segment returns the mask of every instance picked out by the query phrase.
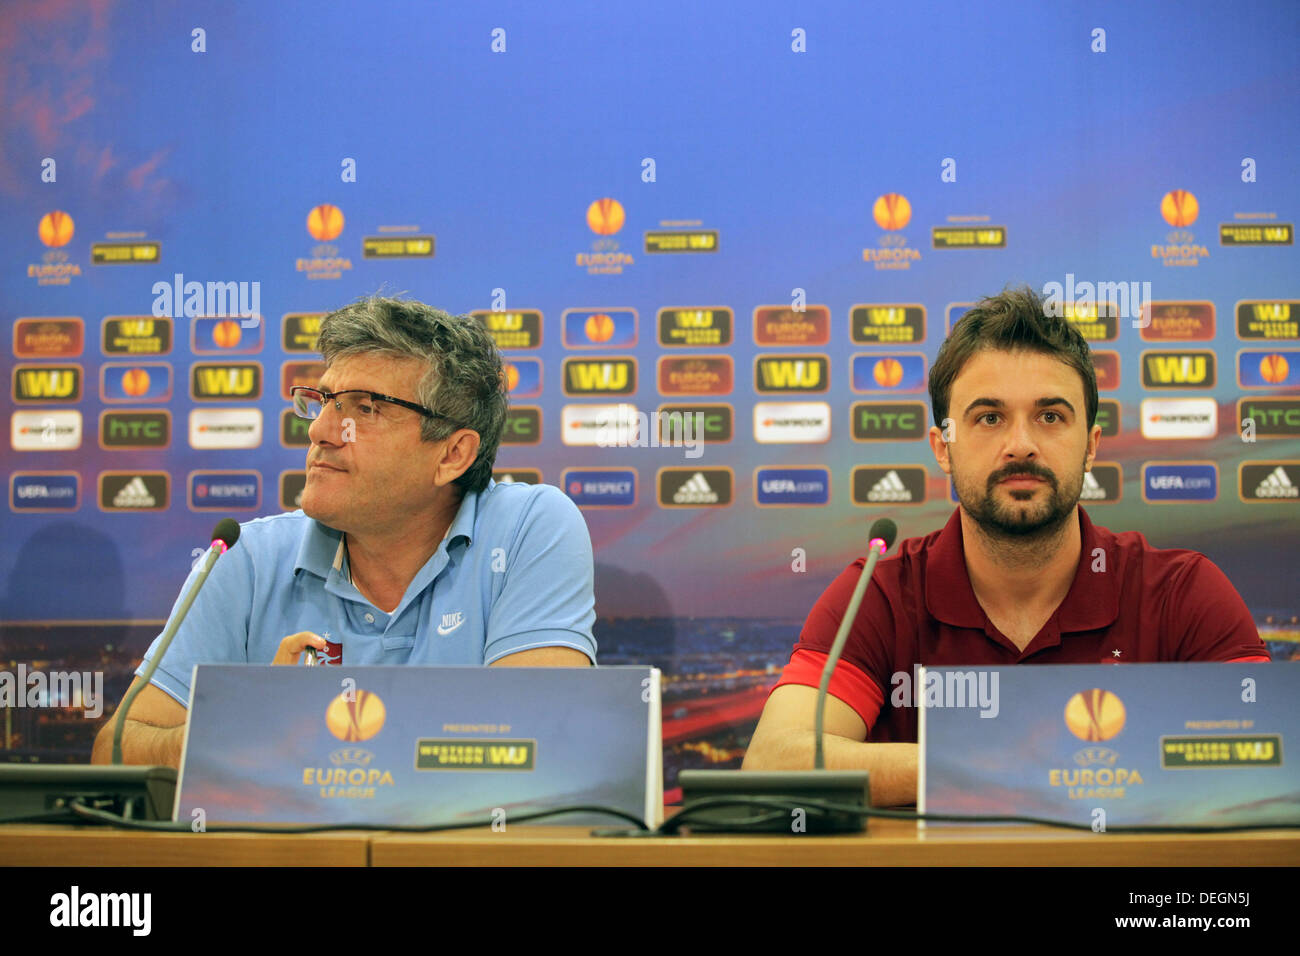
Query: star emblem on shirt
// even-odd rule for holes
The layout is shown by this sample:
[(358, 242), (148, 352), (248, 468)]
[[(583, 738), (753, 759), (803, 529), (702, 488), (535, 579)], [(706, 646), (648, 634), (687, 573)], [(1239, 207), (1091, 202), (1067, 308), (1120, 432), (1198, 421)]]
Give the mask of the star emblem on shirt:
[(1118, 658), (1120, 657), (1122, 652), (1118, 649), (1114, 649), (1112, 652), (1113, 657)]

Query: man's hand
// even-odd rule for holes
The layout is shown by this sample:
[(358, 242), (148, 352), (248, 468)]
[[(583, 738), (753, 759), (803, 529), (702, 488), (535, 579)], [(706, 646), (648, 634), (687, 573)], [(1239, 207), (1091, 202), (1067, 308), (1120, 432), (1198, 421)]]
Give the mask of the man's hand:
[(324, 638), (311, 632), (304, 631), (287, 636), (282, 640), (275, 656), (270, 663), (274, 665), (297, 665), (304, 649), (311, 647), (322, 651), (326, 650), (327, 644)]
[[(894, 806), (916, 802), (918, 747), (915, 743), (866, 743), (868, 727), (851, 707), (834, 696), (827, 696), (823, 735), (826, 769), (865, 769), (869, 771), (871, 796), (874, 806)], [(815, 743), (815, 708), (817, 689), (809, 686), (789, 684), (776, 688), (768, 698), (743, 762), (743, 769), (770, 770), (808, 769), (812, 767)]]

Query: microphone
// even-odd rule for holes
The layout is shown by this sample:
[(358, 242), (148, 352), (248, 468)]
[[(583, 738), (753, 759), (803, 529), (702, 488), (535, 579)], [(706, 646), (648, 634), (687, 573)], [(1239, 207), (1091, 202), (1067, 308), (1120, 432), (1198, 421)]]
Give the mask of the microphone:
[[(801, 817), (808, 833), (861, 832), (865, 827), (865, 811), (871, 806), (868, 770), (824, 770), (823, 735), (825, 704), (830, 678), (837, 663), (879, 557), (894, 543), (898, 528), (892, 520), (883, 517), (871, 525), (868, 557), (825, 663), (818, 693), (815, 720), (815, 770), (681, 770), (678, 775), (684, 807), (681, 815), (689, 815), (691, 828), (703, 832), (791, 832), (791, 819), (781, 807), (794, 813), (807, 806)], [(769, 812), (755, 818), (755, 806)], [(826, 801), (839, 806), (834, 809), (824, 806)]]
[(821, 677), (816, 704), (814, 770), (824, 770), (823, 732), (826, 698), (830, 681), (835, 667), (839, 660), (878, 559), (892, 546), (897, 535), (897, 527), (894, 521), (888, 518), (876, 519), (871, 528), (869, 534), (868, 556), (827, 658)]
[(228, 517), (220, 520), (213, 529), (211, 536), (211, 544), (203, 559), (198, 577), (162, 636), (157, 652), (141, 676), (141, 680), (127, 695), (119, 709), (115, 719), (112, 754), (113, 765), (122, 764), (121, 740), (126, 717), (135, 698), (150, 682), (180, 625), (183, 621), (218, 557), (235, 544), (241, 533), (240, 525), (233, 519)]

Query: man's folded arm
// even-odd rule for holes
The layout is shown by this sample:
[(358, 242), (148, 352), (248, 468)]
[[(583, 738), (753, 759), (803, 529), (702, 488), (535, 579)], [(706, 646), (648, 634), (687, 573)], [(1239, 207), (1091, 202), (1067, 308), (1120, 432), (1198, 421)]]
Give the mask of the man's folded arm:
[[(827, 770), (868, 770), (872, 804), (879, 806), (910, 805), (916, 801), (917, 745), (905, 743), (865, 743), (866, 727), (851, 707), (832, 696), (828, 695), (823, 736), (825, 763)], [(813, 765), (816, 688), (805, 685), (788, 684), (777, 687), (768, 699), (743, 763), (745, 770), (809, 770)]]
[[(155, 685), (145, 685), (133, 702), (123, 729), (122, 742), (123, 762), (127, 764), (159, 764), (179, 767), (187, 716), (187, 709)], [(115, 712), (105, 723), (97, 735), (93, 746), (91, 762), (105, 764), (112, 762), (112, 747), (116, 717)], [(131, 684), (132, 689), (141, 683), (141, 678), (136, 676)]]
[[(124, 763), (179, 765), (188, 711), (182, 700), (188, 700), (190, 676), (195, 663), (246, 662), (250, 612), (255, 571), (247, 543), (240, 544), (217, 560), (202, 590), (198, 594), (149, 684), (142, 689), (134, 701), (123, 732), (123, 759)], [(111, 763), (114, 718), (110, 718), (97, 735), (92, 752), (92, 763)], [(169, 625), (198, 579), (197, 563), (183, 584), (168, 617)], [(141, 680), (140, 674), (158, 651), (162, 634), (149, 647), (131, 685), (135, 687)]]
[[(826, 770), (867, 769), (872, 801), (876, 806), (895, 806), (915, 803), (917, 779), (917, 744), (904, 743), (868, 743), (865, 739), (884, 701), (876, 683), (858, 668), (842, 659), (837, 667), (827, 696), (823, 732), (823, 746)], [(747, 752), (742, 768), (750, 770), (812, 770), (814, 760), (817, 687), (825, 654), (801, 648), (795, 652), (778, 685), (769, 696)]]

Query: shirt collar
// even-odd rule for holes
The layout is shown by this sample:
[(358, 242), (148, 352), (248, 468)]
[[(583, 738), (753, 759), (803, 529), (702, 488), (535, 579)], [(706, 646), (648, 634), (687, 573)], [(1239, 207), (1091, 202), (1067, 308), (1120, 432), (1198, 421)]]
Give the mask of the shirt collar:
[[(303, 536), (295, 565), (295, 571), (306, 570), (323, 579), (328, 579), (332, 571), (342, 574), (344, 555), (344, 534), (312, 518)], [(434, 561), (442, 549), (448, 551), (462, 539), (468, 544), (472, 541), (478, 513), (480, 496), (489, 492), (495, 483), (490, 479), (488, 488), (483, 492), (465, 492), (456, 515), (430, 561)]]
[[(1092, 523), (1085, 509), (1081, 505), (1078, 509), (1081, 545), (1080, 561), (1071, 587), (1056, 613), (1060, 633), (1088, 631), (1107, 627), (1117, 619), (1120, 589), (1117, 540), (1111, 532)], [(958, 627), (983, 629), (986, 617), (974, 594), (966, 567), (960, 511), (957, 507), (927, 554), (925, 596), (927, 609), (934, 618)]]

